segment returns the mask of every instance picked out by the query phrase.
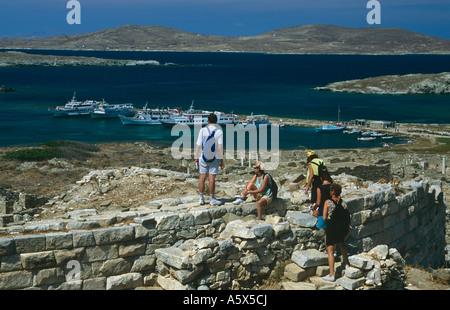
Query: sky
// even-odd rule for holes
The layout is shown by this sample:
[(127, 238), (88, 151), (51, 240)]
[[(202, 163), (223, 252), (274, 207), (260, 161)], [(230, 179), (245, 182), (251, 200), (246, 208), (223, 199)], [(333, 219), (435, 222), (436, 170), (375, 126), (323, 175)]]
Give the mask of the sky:
[(0, 0), (0, 38), (11, 37), (47, 37), (57, 35), (86, 33), (128, 24), (139, 25), (159, 25), (201, 34), (225, 36), (252, 36), (280, 28), (311, 24), (323, 24), (350, 27), (397, 27), (433, 36), (450, 39), (450, 0), (378, 0), (380, 7), (380, 24), (369, 25), (366, 18), (374, 7), (367, 8), (368, 0), (119, 0), (77, 0), (80, 5), (80, 24), (68, 24), (66, 16), (71, 13), (73, 6), (67, 7), (69, 0)]

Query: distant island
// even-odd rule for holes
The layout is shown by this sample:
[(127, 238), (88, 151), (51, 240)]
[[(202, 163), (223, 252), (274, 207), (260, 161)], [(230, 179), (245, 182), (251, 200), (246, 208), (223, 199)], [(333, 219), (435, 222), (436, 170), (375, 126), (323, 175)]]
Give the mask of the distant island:
[(450, 72), (444, 72), (437, 74), (419, 74), (397, 75), (391, 75), (362, 79), (334, 82), (322, 87), (316, 87), (315, 90), (320, 90), (336, 92), (354, 93), (365, 94), (401, 95), (412, 94), (450, 94)]
[(30, 54), (22, 52), (12, 51), (0, 52), (0, 67), (19, 67), (42, 66), (150, 66), (148, 65), (154, 66), (161, 65), (157, 60), (131, 60), (111, 59), (107, 59), (92, 57), (59, 56), (51, 55), (46, 55)]
[(450, 40), (426, 35), (399, 28), (375, 27), (354, 28), (328, 25), (306, 25), (277, 29), (256, 36), (238, 37), (229, 37), (198, 34), (161, 26), (147, 26), (125, 25), (119, 27), (78, 35), (68, 35), (34, 39), (12, 38), (0, 39), (0, 49), (101, 50), (134, 51), (149, 51), (230, 52), (247, 52), (297, 54), (351, 54), (390, 55), (413, 54), (450, 54)]

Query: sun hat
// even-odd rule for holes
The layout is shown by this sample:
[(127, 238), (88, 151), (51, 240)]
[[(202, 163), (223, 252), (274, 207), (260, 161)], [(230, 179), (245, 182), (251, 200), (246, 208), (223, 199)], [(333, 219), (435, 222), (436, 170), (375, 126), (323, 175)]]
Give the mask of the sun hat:
[(314, 155), (316, 155), (316, 153), (315, 152), (311, 150), (311, 151), (308, 152), (307, 155), (308, 158)]
[(260, 161), (256, 162), (253, 166), (253, 168), (259, 168), (260, 170), (264, 170), (264, 164)]

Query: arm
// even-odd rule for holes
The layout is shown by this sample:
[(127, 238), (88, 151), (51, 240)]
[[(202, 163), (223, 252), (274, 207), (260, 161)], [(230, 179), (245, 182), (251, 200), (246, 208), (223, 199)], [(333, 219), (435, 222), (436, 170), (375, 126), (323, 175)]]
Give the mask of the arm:
[(224, 166), (223, 153), (223, 144), (219, 144), (218, 149), (219, 154), (218, 156), (219, 160), (219, 164), (222, 169), (224, 169), (225, 164)]
[[(263, 182), (260, 189), (256, 190), (249, 191), (250, 194), (255, 194), (264, 192), (267, 187), (269, 179), (269, 176), (265, 175)], [(256, 174), (254, 178), (256, 179)]]
[(328, 214), (328, 210), (329, 204), (328, 200), (327, 200), (324, 205), (323, 216), (323, 220), (327, 220)]
[(307, 184), (305, 191), (305, 194), (307, 194), (312, 182), (314, 174), (313, 172), (313, 168), (312, 168), (311, 164), (308, 164), (309, 174), (309, 176)]
[(197, 162), (200, 157), (201, 153), (202, 139), (202, 130), (204, 129), (201, 129), (198, 135), (196, 146), (195, 145), (194, 161)]

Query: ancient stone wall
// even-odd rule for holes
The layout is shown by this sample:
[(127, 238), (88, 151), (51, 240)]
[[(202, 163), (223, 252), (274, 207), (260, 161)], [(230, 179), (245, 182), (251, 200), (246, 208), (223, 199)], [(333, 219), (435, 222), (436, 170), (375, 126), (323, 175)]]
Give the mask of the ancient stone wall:
[[(165, 289), (224, 289), (252, 287), (257, 282), (273, 273), (278, 262), (290, 260), (312, 250), (323, 254), (323, 231), (315, 228), (315, 218), (306, 211), (301, 211), (287, 199), (278, 198), (271, 206), (263, 223), (250, 216), (256, 214), (256, 203), (235, 206), (229, 203), (219, 207), (198, 207), (188, 212), (163, 212), (137, 217), (123, 222), (103, 220), (100, 228), (86, 218), (77, 222), (34, 223), (34, 230), (24, 230), (18, 235), (5, 235), (0, 238), (0, 289), (40, 288), (45, 289), (128, 289), (137, 287), (158, 285)], [(444, 260), (445, 237), (445, 208), (439, 182), (429, 183), (412, 183), (406, 194), (396, 193), (393, 188), (381, 187), (376, 194), (346, 198), (352, 214), (352, 233), (348, 243), (352, 256), (369, 251), (376, 246), (382, 244), (395, 248), (405, 257), (407, 263), (438, 264)], [(364, 274), (355, 270), (349, 270), (358, 275), (355, 281), (340, 280), (343, 288), (351, 289), (363, 285)], [(320, 265), (327, 265), (326, 260), (321, 260)]]

